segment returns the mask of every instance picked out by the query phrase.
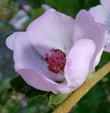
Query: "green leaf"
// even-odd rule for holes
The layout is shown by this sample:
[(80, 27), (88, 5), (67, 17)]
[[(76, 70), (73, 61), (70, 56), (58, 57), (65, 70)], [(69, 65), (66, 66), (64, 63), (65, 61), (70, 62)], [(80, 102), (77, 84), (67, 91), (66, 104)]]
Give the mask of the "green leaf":
[(38, 8), (34, 9), (32, 7), (29, 11), (29, 13), (32, 19), (35, 19), (40, 16), (44, 13), (44, 9), (42, 8)]
[(71, 16), (75, 16), (76, 14), (79, 10), (80, 9), (78, 0), (46, 0), (46, 4), (47, 4), (56, 9), (56, 10)]
[(98, 4), (99, 4), (99, 0), (46, 0), (46, 4), (47, 4), (56, 9), (56, 10), (71, 16), (75, 16), (81, 9), (88, 9)]
[(99, 0), (85, 0), (84, 7), (84, 8), (88, 9), (99, 4), (100, 4)]

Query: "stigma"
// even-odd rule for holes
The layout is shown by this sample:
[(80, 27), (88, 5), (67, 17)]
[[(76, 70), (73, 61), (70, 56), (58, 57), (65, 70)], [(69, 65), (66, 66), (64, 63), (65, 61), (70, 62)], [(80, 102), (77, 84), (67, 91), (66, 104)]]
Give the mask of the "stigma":
[(45, 61), (47, 62), (48, 66), (47, 65), (48, 70), (56, 74), (63, 72), (64, 70), (65, 65), (66, 61), (66, 56), (64, 52), (58, 49), (54, 49), (54, 48), (50, 50), (48, 54), (47, 52), (45, 55)]

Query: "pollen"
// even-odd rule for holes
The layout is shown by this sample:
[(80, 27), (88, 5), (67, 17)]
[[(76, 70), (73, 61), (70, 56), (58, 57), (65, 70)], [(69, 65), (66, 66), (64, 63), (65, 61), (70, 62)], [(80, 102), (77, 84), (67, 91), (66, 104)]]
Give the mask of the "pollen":
[(53, 49), (55, 48), (51, 49), (49, 53), (45, 55), (46, 57), (45, 56), (45, 61), (46, 61), (48, 65), (47, 69), (48, 67), (48, 70), (56, 74), (60, 73), (60, 72), (64, 71), (64, 69), (66, 61), (66, 57), (65, 53), (58, 49)]

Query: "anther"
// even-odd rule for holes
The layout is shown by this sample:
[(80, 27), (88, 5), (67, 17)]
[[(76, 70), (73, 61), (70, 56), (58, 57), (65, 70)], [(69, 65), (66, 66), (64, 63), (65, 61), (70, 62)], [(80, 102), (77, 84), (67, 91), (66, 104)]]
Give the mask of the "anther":
[(66, 62), (66, 58), (65, 53), (58, 49), (53, 49), (55, 48), (51, 49), (49, 53), (47, 55), (46, 53), (45, 61), (47, 62), (48, 66), (48, 70), (52, 72), (57, 74), (63, 71), (64, 71), (65, 64)]

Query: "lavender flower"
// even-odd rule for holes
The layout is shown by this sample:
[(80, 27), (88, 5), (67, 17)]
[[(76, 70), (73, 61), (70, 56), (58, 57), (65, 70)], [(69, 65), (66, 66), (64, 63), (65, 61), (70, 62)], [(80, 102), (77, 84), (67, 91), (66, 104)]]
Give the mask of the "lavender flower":
[(20, 74), (20, 75), (28, 84), (37, 89), (45, 91), (50, 91), (54, 93), (69, 93), (76, 89), (82, 85), (86, 79), (89, 73), (92, 72), (100, 60), (101, 53), (104, 48), (104, 38), (106, 30), (106, 29), (105, 25), (96, 22), (89, 12), (82, 10), (77, 15), (75, 21), (73, 18), (60, 13), (53, 9), (49, 9), (41, 16), (31, 23), (28, 27), (25, 32), (16, 32), (9, 36), (6, 41), (7, 46), (12, 50), (13, 50), (13, 56), (15, 64), (15, 68), (16, 72)]
[(97, 22), (104, 24), (107, 26), (107, 30), (105, 38), (106, 39), (105, 42), (105, 51), (110, 52), (110, 0), (100, 0), (101, 4), (102, 5), (98, 5), (90, 9), (89, 11), (94, 17)]

